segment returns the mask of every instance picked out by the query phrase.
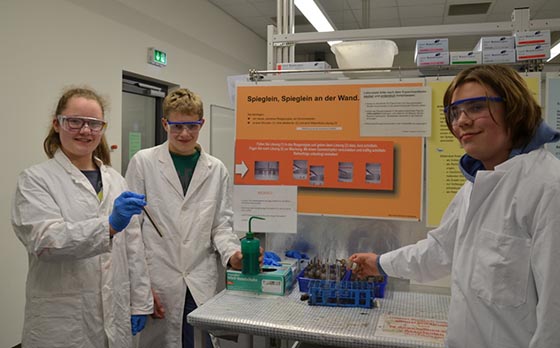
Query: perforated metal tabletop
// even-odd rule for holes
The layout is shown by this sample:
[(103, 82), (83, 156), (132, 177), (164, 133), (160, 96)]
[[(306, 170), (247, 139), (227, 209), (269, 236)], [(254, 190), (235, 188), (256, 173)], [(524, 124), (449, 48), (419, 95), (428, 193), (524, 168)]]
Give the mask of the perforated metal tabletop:
[(386, 291), (385, 298), (379, 299), (380, 307), (370, 309), (315, 306), (310, 306), (304, 301), (300, 301), (300, 294), (296, 288), (289, 296), (260, 295), (229, 290), (225, 290), (188, 315), (188, 322), (195, 327), (199, 335), (201, 330), (225, 330), (233, 332), (339, 347), (444, 347), (442, 342), (428, 341), (413, 337), (391, 337), (375, 334), (379, 319), (388, 316), (396, 316), (425, 319), (437, 321), (446, 321), (450, 299), (449, 295), (404, 291)]

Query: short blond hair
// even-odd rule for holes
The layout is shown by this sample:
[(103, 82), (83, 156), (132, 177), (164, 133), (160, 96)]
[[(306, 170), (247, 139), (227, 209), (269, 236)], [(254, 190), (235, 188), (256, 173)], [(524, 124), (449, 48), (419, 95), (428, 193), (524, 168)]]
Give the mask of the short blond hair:
[(170, 113), (174, 112), (178, 112), (182, 114), (193, 115), (198, 116), (199, 120), (203, 118), (203, 103), (201, 99), (198, 95), (186, 88), (183, 88), (175, 90), (166, 96), (163, 102), (163, 116), (167, 118)]

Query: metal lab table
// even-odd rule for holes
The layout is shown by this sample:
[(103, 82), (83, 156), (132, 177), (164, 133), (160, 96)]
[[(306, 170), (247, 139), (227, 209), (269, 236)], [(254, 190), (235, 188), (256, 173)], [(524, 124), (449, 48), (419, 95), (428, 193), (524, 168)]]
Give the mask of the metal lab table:
[(224, 330), (232, 332), (317, 344), (324, 346), (349, 347), (431, 347), (443, 347), (443, 344), (409, 339), (374, 336), (380, 315), (384, 314), (446, 321), (450, 299), (450, 295), (410, 291), (386, 291), (385, 298), (379, 299), (380, 307), (371, 309), (316, 306), (309, 306), (306, 301), (300, 301), (300, 294), (296, 288), (289, 296), (261, 295), (228, 290), (223, 291), (188, 315), (187, 320), (195, 329), (195, 347), (200, 347), (203, 331)]

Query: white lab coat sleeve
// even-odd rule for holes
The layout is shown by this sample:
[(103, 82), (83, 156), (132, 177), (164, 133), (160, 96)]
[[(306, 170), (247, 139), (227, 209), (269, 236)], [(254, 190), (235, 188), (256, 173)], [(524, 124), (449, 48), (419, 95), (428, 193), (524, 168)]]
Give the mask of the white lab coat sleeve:
[[(135, 217), (126, 229), (127, 243), (127, 249), (129, 261), (129, 268), (131, 283), (131, 308), (132, 314), (151, 314), (153, 311), (153, 298), (151, 290), (151, 286), (145, 252), (143, 237), (141, 229), (143, 218), (143, 214)], [(126, 177), (127, 183), (130, 190), (140, 194), (146, 194), (143, 175), (138, 169), (138, 156), (133, 156), (127, 168)]]
[(454, 248), (461, 206), (464, 199), (465, 186), (457, 193), (457, 194), (446, 210), (443, 216), (439, 227), (429, 232), (426, 239), (420, 241), (415, 244), (406, 246), (387, 253), (380, 256), (380, 264), (384, 271), (390, 276), (401, 278), (410, 279), (420, 282), (427, 282), (436, 280), (445, 277), (451, 273)]
[(557, 326), (560, 321), (560, 268), (557, 263), (560, 258), (560, 183), (545, 190), (534, 215), (534, 241), (530, 261), (538, 297), (538, 301), (536, 309), (536, 316), (537, 324), (535, 332), (529, 344), (529, 348), (558, 346), (560, 339), (560, 331)]
[[(129, 162), (125, 176), (128, 185), (130, 190), (140, 194), (146, 194), (145, 181), (143, 171), (140, 170), (141, 168), (139, 156), (138, 154), (134, 155)], [(147, 201), (150, 198), (146, 197)]]
[[(129, 190), (139, 194), (143, 194), (146, 195), (147, 190), (146, 190), (144, 177), (143, 173), (140, 169), (139, 158), (138, 153), (131, 158), (129, 162), (125, 176), (125, 179)], [(143, 226), (144, 213), (136, 216), (139, 222), (139, 226)], [(146, 201), (149, 201), (149, 197), (146, 197)], [(142, 240), (142, 245), (144, 245), (143, 242), (143, 237)], [(140, 233), (142, 234), (142, 230)]]
[(220, 254), (222, 265), (226, 267), (231, 256), (238, 250), (240, 250), (240, 243), (238, 238), (233, 231), (233, 219), (232, 196), (232, 187), (229, 175), (222, 164), (224, 174), (221, 179), (221, 186), (220, 191), (221, 199), (218, 200), (218, 206), (215, 213), (213, 226), (212, 229), (212, 238), (214, 247)]
[(26, 170), (20, 175), (12, 206), (12, 223), (15, 233), (25, 246), (29, 254), (34, 256), (43, 261), (56, 261), (78, 259), (82, 259), (108, 252), (111, 250), (108, 216), (97, 217), (80, 221), (65, 221), (57, 204), (49, 192), (51, 188), (39, 177), (31, 174)]
[(151, 286), (145, 254), (144, 245), (140, 226), (138, 216), (135, 216), (125, 230), (126, 245), (129, 269), (129, 274), (131, 290), (130, 296), (131, 306), (131, 314), (151, 314), (153, 311), (153, 299), (151, 290)]

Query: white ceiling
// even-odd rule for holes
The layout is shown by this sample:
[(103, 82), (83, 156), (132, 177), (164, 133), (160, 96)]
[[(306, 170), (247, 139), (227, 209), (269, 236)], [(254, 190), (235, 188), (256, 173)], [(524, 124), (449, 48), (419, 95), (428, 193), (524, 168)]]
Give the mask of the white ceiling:
[[(429, 26), (447, 24), (461, 24), (511, 21), (511, 16), (514, 8), (530, 7), (530, 20), (541, 19), (560, 18), (560, 0), (316, 0), (329, 17), (337, 30), (344, 30), (416, 26)], [(276, 25), (277, 0), (208, 0), (261, 37), (266, 40), (267, 25)], [(333, 65), (334, 60), (329, 47), (326, 43), (296, 45), (296, 61), (321, 59), (323, 57)], [(450, 5), (467, 4), (467, 10), (475, 4), (486, 2), (491, 4), (485, 14), (461, 15), (450, 16), (448, 13)], [(461, 36), (449, 38), (450, 50), (471, 50), (480, 37)], [(296, 9), (296, 21), (295, 32), (314, 32), (315, 30)], [(414, 50), (415, 39), (395, 40), (401, 53)], [(369, 2), (369, 19), (368, 23), (364, 23), (368, 18), (362, 18), (362, 9), (365, 2)], [(560, 32), (552, 32), (552, 43), (560, 38)], [(560, 62), (559, 56), (552, 62)], [(441, 33), (441, 37), (445, 37), (445, 33)], [(389, 31), (387, 38), (391, 39)]]

